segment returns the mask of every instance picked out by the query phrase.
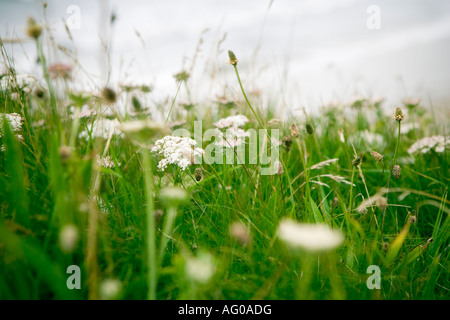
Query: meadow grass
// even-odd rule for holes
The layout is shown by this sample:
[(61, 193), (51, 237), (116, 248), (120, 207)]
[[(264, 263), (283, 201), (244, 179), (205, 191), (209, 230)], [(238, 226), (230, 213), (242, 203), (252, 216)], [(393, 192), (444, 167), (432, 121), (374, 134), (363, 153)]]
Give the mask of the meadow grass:
[[(448, 254), (450, 230), (448, 188), (448, 148), (423, 152), (408, 153), (408, 148), (421, 137), (447, 134), (430, 116), (429, 105), (401, 106), (407, 117), (414, 116), (414, 129), (404, 134), (394, 106), (384, 106), (365, 98), (357, 103), (323, 107), (318, 113), (276, 122), (275, 107), (262, 108), (245, 93), (246, 83), (240, 80), (237, 61), (231, 61), (237, 76), (234, 85), (242, 98), (213, 106), (208, 103), (195, 103), (184, 111), (173, 100), (159, 107), (166, 126), (176, 120), (187, 120), (178, 125), (192, 133), (194, 120), (202, 120), (204, 132), (216, 121), (232, 114), (245, 115), (249, 120), (244, 129), (281, 129), (280, 162), (284, 171), (278, 175), (261, 175), (261, 164), (193, 164), (183, 170), (171, 164), (162, 172), (156, 166), (162, 158), (149, 148), (169, 127), (135, 136), (110, 129), (104, 137), (97, 137), (92, 125), (108, 118), (124, 123), (132, 119), (144, 120), (152, 117), (136, 98), (126, 100), (125, 113), (118, 112), (118, 98), (147, 90), (133, 88), (82, 94), (72, 91), (67, 80), (51, 79), (40, 40), (37, 36), (36, 41), (44, 77), (42, 84), (32, 88), (20, 83), (4, 47), (2, 53), (6, 69), (0, 90), (1, 115), (16, 113), (24, 120), (17, 131), (9, 121), (2, 120), (0, 163), (0, 299), (374, 299), (448, 299), (450, 295)], [(286, 218), (304, 223), (325, 224), (344, 233), (345, 239), (339, 247), (320, 254), (290, 248), (276, 235), (280, 222)], [(69, 290), (66, 285), (70, 264), (81, 267), (81, 290)], [(380, 266), (381, 289), (369, 289), (367, 268), (372, 265)], [(114, 166), (98, 164), (97, 155), (115, 162)], [(80, 118), (85, 106), (96, 112)], [(382, 160), (371, 156), (370, 151), (380, 152)], [(188, 78), (179, 79), (178, 92)], [(200, 119), (197, 110), (204, 110)]]

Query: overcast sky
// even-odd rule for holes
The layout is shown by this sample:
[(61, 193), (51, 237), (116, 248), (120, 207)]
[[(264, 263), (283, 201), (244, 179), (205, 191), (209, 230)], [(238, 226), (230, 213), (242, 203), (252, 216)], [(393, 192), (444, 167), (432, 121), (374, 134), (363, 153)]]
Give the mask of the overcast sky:
[[(407, 96), (421, 97), (427, 101), (430, 97), (437, 103), (450, 98), (450, 1), (444, 0), (425, 1), (421, 0), (318, 0), (302, 1), (282, 0), (266, 1), (256, 0), (236, 1), (179, 0), (157, 1), (106, 1), (48, 0), (48, 19), (58, 43), (77, 50), (80, 62), (97, 80), (96, 86), (103, 86), (106, 80), (102, 75), (102, 68), (108, 64), (101, 45), (101, 38), (110, 39), (110, 47), (112, 72), (109, 84), (127, 83), (148, 83), (154, 86), (156, 97), (174, 96), (176, 86), (172, 74), (190, 66), (200, 38), (203, 39), (193, 70), (192, 95), (194, 99), (213, 98), (223, 91), (224, 86), (235, 88), (236, 82), (230, 66), (226, 65), (228, 49), (232, 49), (238, 57), (243, 80), (250, 89), (263, 91), (279, 100), (283, 107), (294, 109), (303, 106), (311, 108), (331, 100), (349, 101), (354, 95), (386, 97), (390, 103), (395, 103)], [(28, 16), (34, 16), (39, 20), (43, 20), (41, 0), (13, 1), (0, 0), (0, 34), (3, 38), (24, 37), (24, 26)], [(18, 70), (24, 72), (35, 72), (38, 68), (35, 63), (36, 56), (31, 42), (20, 45), (7, 44), (7, 49), (15, 54), (15, 63)], [(63, 27), (63, 18), (71, 23), (75, 46), (70, 43)], [(108, 22), (112, 11), (117, 19), (111, 29)], [(52, 60), (67, 61), (63, 55)], [(222, 39), (219, 51), (217, 43)]]

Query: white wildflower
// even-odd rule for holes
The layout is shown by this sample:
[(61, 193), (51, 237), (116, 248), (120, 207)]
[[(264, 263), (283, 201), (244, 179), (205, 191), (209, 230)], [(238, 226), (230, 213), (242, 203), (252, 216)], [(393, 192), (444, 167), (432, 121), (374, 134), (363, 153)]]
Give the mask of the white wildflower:
[(345, 139), (344, 132), (342, 128), (338, 129), (339, 138), (342, 143), (345, 143)]
[(64, 226), (61, 230), (59, 234), (59, 243), (61, 248), (63, 252), (67, 253), (71, 253), (75, 248), (77, 244), (79, 237), (79, 233), (77, 227), (71, 224)]
[(120, 280), (114, 279), (106, 279), (104, 280), (103, 280), (100, 286), (100, 298), (103, 300), (114, 300), (119, 299), (122, 288), (122, 284)]
[(188, 258), (186, 262), (185, 269), (186, 274), (192, 281), (202, 283), (207, 283), (214, 273), (215, 272), (214, 259), (211, 254), (202, 252), (196, 257)]
[(0, 113), (0, 137), (2, 136), (3, 126), (3, 119), (6, 119), (9, 123), (10, 127), (13, 132), (18, 132), (22, 131), (22, 127), (23, 119), (20, 114), (14, 113), (7, 114), (3, 113)]
[(119, 163), (116, 164), (113, 159), (110, 156), (102, 157), (99, 155), (97, 155), (96, 160), (97, 164), (99, 167), (110, 168), (115, 168), (116, 165), (120, 167), (120, 163)]
[[(92, 116), (96, 115), (96, 111), (93, 109), (87, 109), (83, 111), (79, 114), (79, 116), (78, 117), (82, 119), (84, 118), (88, 118)], [(72, 117), (74, 117), (73, 115)]]
[(88, 124), (88, 128), (80, 133), (80, 137), (89, 138), (91, 133), (92, 138), (102, 138), (107, 139), (111, 135), (119, 135), (122, 133), (118, 129), (120, 122), (116, 119), (111, 120), (109, 119), (100, 119), (92, 124)]
[(414, 128), (414, 124), (412, 123), (405, 123), (401, 125), (400, 132), (402, 134), (406, 134), (413, 130)]
[(284, 173), (284, 169), (282, 164), (279, 160), (275, 160), (274, 165), (274, 170), (277, 175), (282, 175)]
[(231, 148), (241, 146), (244, 142), (245, 144), (245, 138), (250, 136), (250, 133), (245, 131), (244, 130), (239, 128), (232, 127), (228, 129), (227, 129), (225, 133), (220, 132), (218, 135), (218, 138), (215, 143), (217, 146), (224, 147), (229, 147)]
[(311, 224), (299, 223), (290, 219), (286, 219), (281, 221), (278, 227), (277, 233), (278, 237), (291, 247), (299, 248), (313, 252), (318, 252), (331, 250), (339, 246), (344, 240), (344, 236), (341, 231), (331, 229), (328, 225), (322, 224)]
[(233, 115), (235, 116), (230, 116), (219, 120), (213, 124), (218, 128), (224, 128), (233, 127), (235, 128), (243, 126), (249, 121), (247, 117), (243, 115)]
[(152, 148), (152, 152), (158, 153), (163, 156), (163, 159), (159, 162), (158, 167), (159, 171), (164, 171), (168, 164), (174, 164), (184, 170), (190, 165), (194, 162), (194, 158), (202, 156), (204, 153), (203, 149), (193, 147), (198, 143), (192, 139), (187, 137), (165, 136), (165, 137), (155, 142), (155, 146)]
[(450, 144), (450, 137), (438, 136), (434, 136), (430, 137), (426, 137), (422, 139), (415, 142), (407, 151), (410, 155), (419, 151), (422, 153), (427, 153), (434, 149), (435, 152), (442, 153)]

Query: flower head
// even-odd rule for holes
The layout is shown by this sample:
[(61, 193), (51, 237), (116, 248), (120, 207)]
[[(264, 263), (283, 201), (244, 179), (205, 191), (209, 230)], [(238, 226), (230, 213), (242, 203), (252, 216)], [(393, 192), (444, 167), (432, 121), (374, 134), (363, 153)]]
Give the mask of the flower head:
[(436, 152), (440, 153), (444, 151), (449, 145), (450, 147), (450, 137), (438, 136), (432, 136), (430, 137), (426, 137), (422, 139), (415, 142), (407, 151), (410, 155), (419, 151), (422, 153), (427, 153), (433, 150)]
[(165, 136), (165, 137), (155, 142), (155, 146), (152, 148), (152, 152), (158, 153), (163, 156), (163, 159), (159, 162), (158, 167), (159, 171), (164, 171), (168, 164), (174, 164), (181, 168), (183, 171), (190, 165), (194, 163), (194, 158), (198, 156), (199, 157), (204, 154), (204, 150), (200, 148), (194, 148), (197, 142), (192, 139), (187, 137)]
[(227, 129), (225, 133), (220, 132), (218, 135), (218, 140), (214, 143), (218, 146), (223, 147), (227, 147), (232, 148), (240, 146), (244, 143), (245, 143), (245, 138), (250, 136), (250, 133), (245, 131), (244, 130), (239, 128), (232, 127), (228, 129)]
[(0, 113), (0, 137), (2, 136), (3, 128), (3, 119), (6, 119), (8, 122), (12, 132), (16, 133), (22, 131), (23, 118), (19, 114), (15, 113), (6, 114), (2, 113)]
[(397, 107), (394, 115), (394, 120), (399, 121), (399, 122), (403, 120), (404, 120), (405, 116), (402, 111), (401, 108)]
[(230, 58), (229, 63), (234, 66), (237, 65), (238, 60), (235, 55), (231, 50), (228, 51), (229, 58), (229, 60)]
[(249, 121), (247, 117), (243, 115), (233, 115), (235, 116), (230, 116), (219, 120), (213, 124), (218, 128), (224, 128), (233, 127), (235, 128), (244, 126), (248, 121)]
[(341, 231), (331, 229), (328, 225), (322, 224), (311, 224), (299, 223), (289, 219), (287, 219), (280, 222), (277, 233), (279, 238), (292, 247), (300, 248), (312, 252), (318, 252), (331, 250), (339, 246), (344, 241), (344, 236)]

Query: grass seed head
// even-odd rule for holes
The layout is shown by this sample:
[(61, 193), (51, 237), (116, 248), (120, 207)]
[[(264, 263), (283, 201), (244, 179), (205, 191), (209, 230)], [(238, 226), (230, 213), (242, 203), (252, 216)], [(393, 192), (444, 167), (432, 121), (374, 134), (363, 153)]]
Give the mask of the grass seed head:
[(362, 160), (362, 158), (361, 157), (357, 157), (352, 161), (352, 165), (356, 167), (357, 167), (361, 164)]
[(314, 127), (309, 123), (307, 123), (306, 126), (306, 132), (310, 135), (312, 135), (314, 132)]
[(293, 124), (292, 122), (292, 125), (290, 127), (291, 136), (295, 138), (297, 138), (299, 136), (299, 132), (297, 127), (294, 122)]
[(195, 169), (195, 180), (198, 182), (202, 180), (203, 178), (203, 176), (202, 169), (199, 167)]
[(42, 32), (42, 28), (43, 29), (41, 25), (39, 25), (33, 17), (29, 17), (27, 21), (27, 25), (26, 32), (28, 36), (32, 38), (37, 39), (41, 36)]
[(401, 169), (400, 165), (397, 164), (393, 166), (392, 172), (394, 176), (397, 180), (400, 178), (401, 173)]
[(71, 157), (72, 151), (70, 147), (64, 145), (59, 148), (59, 154), (61, 158), (61, 159), (64, 163), (66, 161)]
[(372, 157), (377, 161), (375, 162), (381, 162), (383, 159), (383, 155), (382, 155), (379, 153), (375, 151), (371, 151), (370, 153)]
[(384, 197), (380, 197), (379, 198), (378, 197), (376, 201), (376, 205), (383, 213), (386, 209), (388, 204), (386, 198)]
[(332, 207), (335, 208), (339, 205), (339, 199), (336, 197), (333, 198)]
[(117, 96), (114, 90), (110, 89), (112, 88), (105, 87), (102, 91), (102, 97), (107, 104), (112, 104), (116, 102), (117, 98)]
[(402, 108), (397, 107), (394, 115), (394, 120), (398, 121), (400, 122), (404, 120), (405, 116), (401, 109)]
[(286, 135), (287, 136), (283, 137), (282, 142), (283, 147), (288, 151), (290, 151), (290, 150), (292, 146), (292, 140), (290, 136)]
[(251, 241), (251, 236), (250, 231), (247, 226), (246, 226), (241, 222), (235, 222), (231, 224), (230, 229), (230, 233), (231, 237), (235, 239), (237, 241), (242, 245), (244, 246), (248, 245)]
[(231, 50), (228, 50), (229, 60), (230, 58), (229, 62), (231, 65), (236, 66), (238, 62), (238, 60), (235, 55)]

